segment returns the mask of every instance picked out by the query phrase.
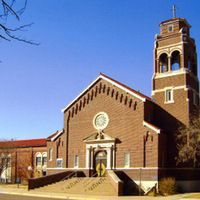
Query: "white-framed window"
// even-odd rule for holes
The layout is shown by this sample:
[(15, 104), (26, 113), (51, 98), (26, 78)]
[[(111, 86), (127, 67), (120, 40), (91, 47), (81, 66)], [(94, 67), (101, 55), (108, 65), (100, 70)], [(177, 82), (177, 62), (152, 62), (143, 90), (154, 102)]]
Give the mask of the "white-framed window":
[(130, 152), (128, 152), (124, 154), (124, 166), (125, 168), (129, 168), (130, 166)]
[(49, 161), (52, 161), (53, 155), (53, 149), (51, 147), (49, 150)]
[(75, 155), (74, 160), (74, 168), (78, 168), (79, 166), (79, 156), (77, 155)]
[(1, 167), (0, 168), (1, 168), (0, 173), (0, 182), (5, 183), (11, 183), (11, 166), (12, 168), (11, 163), (11, 154), (9, 153), (3, 153), (1, 154), (0, 155), (0, 163)]
[(41, 166), (42, 164), (42, 154), (41, 153), (37, 153), (36, 156), (36, 166)]
[(169, 88), (165, 90), (165, 103), (173, 103), (174, 102), (173, 95), (173, 90), (170, 88)]
[(45, 151), (42, 155), (42, 165), (45, 166), (47, 165), (47, 153)]
[(56, 161), (56, 167), (58, 168), (62, 168), (63, 166), (63, 159), (62, 158), (58, 158)]
[(167, 29), (169, 33), (173, 32), (174, 28), (173, 25), (168, 25)]
[(4, 169), (3, 168), (5, 167), (6, 168), (11, 166), (11, 154), (9, 153), (5, 153), (7, 154), (2, 153), (0, 156), (0, 168)]

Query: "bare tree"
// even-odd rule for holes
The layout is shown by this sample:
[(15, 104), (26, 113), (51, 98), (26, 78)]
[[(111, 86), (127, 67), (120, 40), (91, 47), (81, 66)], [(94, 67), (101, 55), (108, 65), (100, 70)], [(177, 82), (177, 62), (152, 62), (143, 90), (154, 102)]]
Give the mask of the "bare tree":
[(18, 170), (17, 174), (18, 172), (17, 176), (20, 180), (20, 182), (25, 183), (27, 183), (28, 179), (31, 178), (32, 178), (32, 170), (31, 173), (28, 169), (28, 166), (32, 166), (32, 163), (29, 158), (25, 158), (24, 161), (25, 165), (24, 163), (24, 166), (19, 165), (17, 170)]
[[(23, 3), (21, 7), (19, 8), (17, 8), (17, 1), (15, 0), (0, 0), (0, 38), (7, 41), (15, 40), (23, 42), (34, 45), (38, 45), (38, 43), (28, 40), (24, 38), (19, 35), (19, 32), (24, 31), (24, 30), (32, 25), (32, 23), (18, 26), (14, 27), (10, 27), (7, 22), (8, 22), (8, 18), (14, 17), (16, 21), (17, 20), (19, 23), (21, 15), (23, 14), (26, 8), (27, 4), (27, 0), (23, 0)], [(18, 5), (20, 1), (20, 6), (22, 1), (21, 0), (18, 1)]]
[[(9, 178), (10, 180), (11, 178), (9, 173), (9, 169), (11, 174), (11, 164), (12, 166), (11, 162), (12, 162), (11, 158), (11, 154), (8, 148), (4, 147), (1, 147), (0, 152), (0, 179), (4, 178), (3, 179), (5, 180), (3, 180), (6, 184)], [(0, 182), (2, 181), (1, 179)]]
[[(30, 172), (29, 167), (33, 168), (31, 167), (33, 167), (33, 159), (31, 154), (27, 154), (27, 151), (23, 152), (24, 151), (17, 151), (17, 149), (18, 147), (14, 145), (15, 140), (12, 139), (8, 141), (9, 140), (6, 140), (0, 139), (0, 182), (2, 182), (6, 183), (9, 181), (13, 181), (13, 178), (15, 178), (25, 183), (27, 182), (27, 179), (32, 177), (32, 170)], [(16, 172), (15, 177), (12, 173), (12, 169), (15, 168)]]
[(176, 157), (177, 163), (177, 164), (182, 163), (192, 164), (194, 168), (195, 167), (199, 167), (200, 165), (200, 118), (199, 116), (194, 118), (193, 119), (188, 127), (180, 127), (177, 133), (176, 138), (177, 142), (178, 156)]

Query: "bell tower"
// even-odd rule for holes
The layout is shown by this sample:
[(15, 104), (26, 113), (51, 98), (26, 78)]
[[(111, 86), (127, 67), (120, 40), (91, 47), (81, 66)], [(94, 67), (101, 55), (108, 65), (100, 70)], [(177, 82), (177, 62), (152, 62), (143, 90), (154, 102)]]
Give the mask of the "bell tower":
[(153, 78), (152, 97), (158, 105), (183, 124), (188, 125), (191, 116), (195, 111), (199, 109), (199, 83), (197, 73), (197, 55), (196, 51), (195, 40), (190, 37), (190, 26), (186, 19), (178, 18), (174, 16), (174, 18), (164, 21), (160, 23), (160, 34), (155, 36), (154, 59), (154, 71)]

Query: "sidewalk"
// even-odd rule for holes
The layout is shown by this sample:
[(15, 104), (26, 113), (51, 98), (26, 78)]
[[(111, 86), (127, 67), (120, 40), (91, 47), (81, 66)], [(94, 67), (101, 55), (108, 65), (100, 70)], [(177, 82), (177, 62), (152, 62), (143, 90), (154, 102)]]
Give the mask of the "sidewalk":
[(102, 200), (100, 199), (109, 200), (154, 200), (196, 200), (200, 200), (200, 199), (190, 198), (183, 198), (189, 194), (181, 194), (164, 197), (160, 196), (156, 197), (148, 196), (119, 196), (121, 197), (115, 196), (85, 196), (76, 194), (56, 193), (51, 193), (39, 192), (32, 190), (28, 191), (26, 186), (20, 185), (19, 184), (19, 189), (17, 185), (0, 185), (0, 193), (3, 194), (11, 194), (16, 195), (31, 196), (44, 197), (53, 198), (79, 200)]

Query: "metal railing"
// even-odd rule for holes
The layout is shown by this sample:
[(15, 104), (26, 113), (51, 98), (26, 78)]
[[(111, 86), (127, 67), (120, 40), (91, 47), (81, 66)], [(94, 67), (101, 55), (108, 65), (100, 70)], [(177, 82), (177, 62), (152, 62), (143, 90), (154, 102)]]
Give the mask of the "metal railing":
[(59, 181), (63, 181), (73, 177), (76, 175), (77, 177), (77, 171), (74, 171), (72, 172), (62, 179)]

